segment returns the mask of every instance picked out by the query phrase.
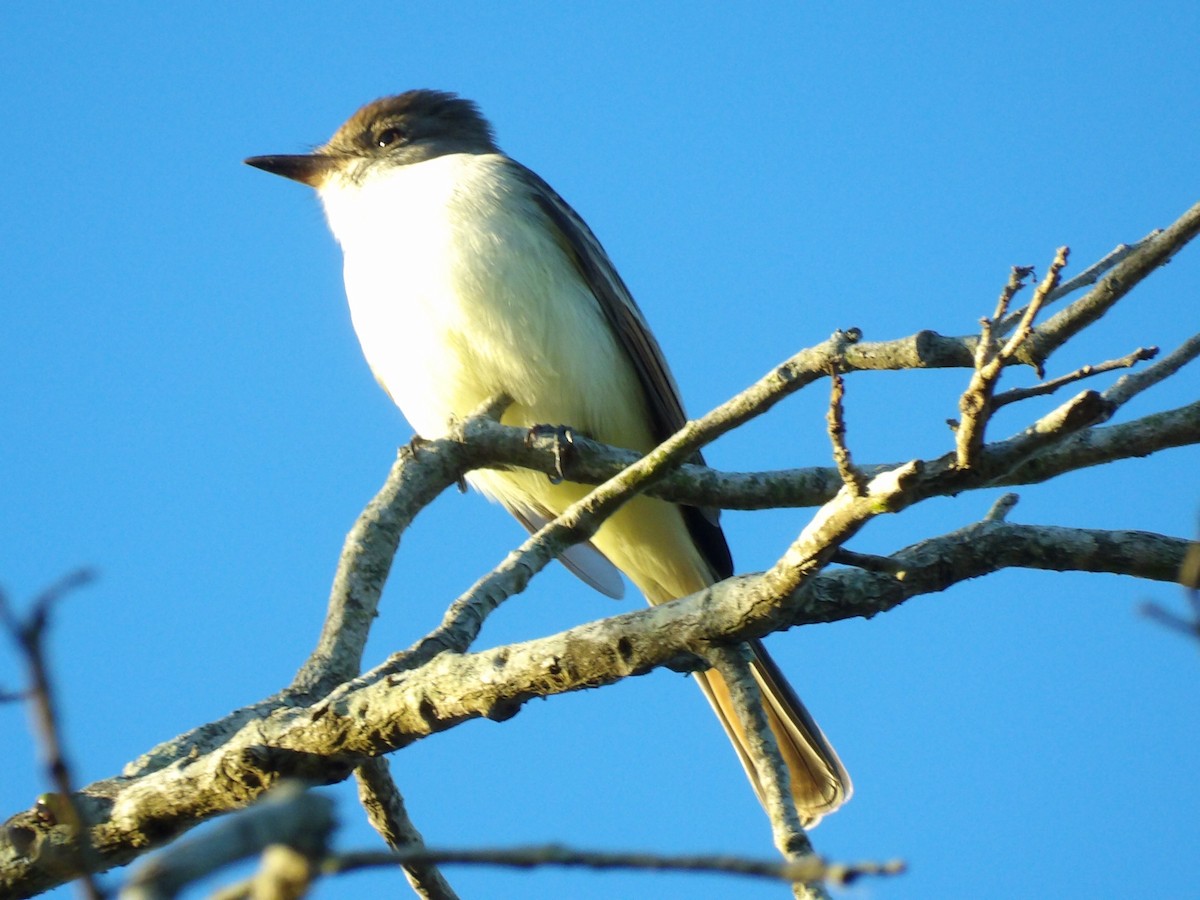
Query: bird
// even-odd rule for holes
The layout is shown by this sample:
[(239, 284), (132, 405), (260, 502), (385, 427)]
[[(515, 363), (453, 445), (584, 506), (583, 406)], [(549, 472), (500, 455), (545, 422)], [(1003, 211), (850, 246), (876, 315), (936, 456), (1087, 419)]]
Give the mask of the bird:
[[(511, 399), (501, 422), (531, 428), (553, 424), (620, 448), (646, 453), (686, 424), (680, 391), (641, 310), (589, 226), (541, 177), (500, 150), (492, 127), (474, 102), (452, 93), (421, 88), (378, 99), (360, 108), (322, 145), (310, 153), (250, 157), (245, 163), (315, 188), (344, 257), (344, 281), (352, 322), (371, 372), (421, 438), (444, 436), (451, 424), (499, 395)], [(605, 595), (622, 596), (622, 572), (652, 605), (687, 596), (733, 574), (733, 562), (716, 511), (638, 495), (606, 520), (588, 543), (574, 545), (559, 558), (571, 571)], [(802, 820), (809, 827), (850, 799), (852, 781), (834, 749), (760, 642), (751, 641), (751, 664), (772, 728), (790, 772), (791, 791)], [(536, 531), (591, 489), (524, 469), (476, 470), (466, 476), (472, 486), (499, 503), (530, 531)], [(763, 790), (723, 676), (711, 668), (694, 674), (730, 739), (761, 803)]]

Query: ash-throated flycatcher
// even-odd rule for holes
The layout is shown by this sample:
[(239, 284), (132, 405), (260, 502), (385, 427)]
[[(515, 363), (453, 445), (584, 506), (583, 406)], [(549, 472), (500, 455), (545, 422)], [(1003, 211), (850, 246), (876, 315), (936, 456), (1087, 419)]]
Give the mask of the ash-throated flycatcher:
[[(587, 224), (538, 176), (498, 150), (491, 127), (473, 103), (451, 94), (417, 89), (370, 103), (354, 114), (325, 145), (310, 154), (253, 157), (249, 165), (316, 187), (345, 258), (344, 277), (355, 330), (373, 373), (421, 437), (443, 435), (451, 418), (464, 416), (501, 393), (513, 399), (502, 420), (511, 425), (563, 424), (606, 443), (646, 453), (686, 423), (680, 395), (660, 349), (622, 280)], [(715, 512), (638, 496), (605, 521), (590, 543), (573, 547), (562, 560), (590, 585), (615, 597), (622, 593), (619, 569), (655, 604), (690, 594), (732, 574), (732, 560)], [(799, 811), (810, 824), (842, 804), (851, 793), (850, 779), (833, 749), (761, 645), (753, 641), (754, 671), (789, 770)], [(534, 531), (588, 492), (588, 486), (552, 482), (540, 472), (511, 470), (473, 471), (467, 480)], [(758, 779), (722, 676), (712, 670), (696, 674), (761, 798)]]

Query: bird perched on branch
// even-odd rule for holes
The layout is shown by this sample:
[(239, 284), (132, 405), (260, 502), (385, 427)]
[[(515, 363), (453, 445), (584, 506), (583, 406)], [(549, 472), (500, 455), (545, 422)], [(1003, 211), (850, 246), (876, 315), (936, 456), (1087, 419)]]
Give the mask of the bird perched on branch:
[[(473, 103), (450, 93), (418, 89), (370, 103), (355, 113), (324, 146), (309, 154), (253, 157), (247, 163), (316, 188), (344, 254), (346, 289), (355, 330), (374, 375), (422, 438), (443, 435), (450, 422), (500, 394), (512, 399), (501, 421), (519, 426), (565, 425), (611, 445), (647, 452), (682, 427), (686, 420), (679, 392), (655, 338), (609, 258), (587, 225), (545, 181), (498, 149), (491, 127)], [(605, 594), (621, 596), (621, 571), (655, 604), (688, 595), (731, 575), (734, 566), (715, 511), (637, 496), (612, 514), (590, 541), (566, 550), (561, 559), (576, 575)], [(811, 825), (849, 798), (851, 782), (837, 755), (760, 643), (751, 642), (753, 671), (791, 777), (791, 788), (802, 818)], [(589, 488), (520, 469), (474, 471), (466, 478), (534, 531), (589, 492)], [(723, 676), (713, 670), (695, 674), (760, 795), (759, 779)]]

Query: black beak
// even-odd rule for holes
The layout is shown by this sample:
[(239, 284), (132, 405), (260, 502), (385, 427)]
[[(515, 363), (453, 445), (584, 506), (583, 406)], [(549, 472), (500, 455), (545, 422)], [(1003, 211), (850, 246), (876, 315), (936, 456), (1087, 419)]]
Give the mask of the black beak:
[(280, 155), (251, 157), (245, 160), (246, 164), (308, 185), (315, 188), (320, 187), (332, 171), (336, 168), (337, 162), (333, 157), (317, 154), (310, 155)]

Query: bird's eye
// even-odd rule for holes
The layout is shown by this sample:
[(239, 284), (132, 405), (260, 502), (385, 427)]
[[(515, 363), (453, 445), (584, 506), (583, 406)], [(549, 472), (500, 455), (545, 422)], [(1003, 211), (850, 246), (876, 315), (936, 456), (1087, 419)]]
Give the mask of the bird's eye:
[(376, 136), (375, 140), (376, 144), (379, 148), (386, 148), (394, 144), (401, 142), (405, 139), (405, 133), (402, 129), (395, 127), (390, 127), (380, 131)]

